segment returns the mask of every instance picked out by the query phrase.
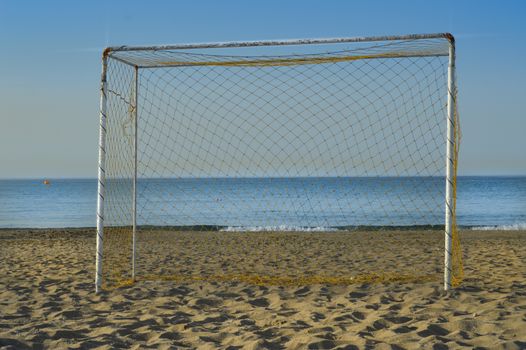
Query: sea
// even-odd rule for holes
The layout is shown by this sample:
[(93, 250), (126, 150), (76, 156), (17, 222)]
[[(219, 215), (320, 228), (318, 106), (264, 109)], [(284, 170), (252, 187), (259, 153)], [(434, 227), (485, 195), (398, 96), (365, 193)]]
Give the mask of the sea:
[[(227, 231), (260, 231), (269, 230), (318, 231), (360, 228), (418, 227), (443, 225), (444, 215), (443, 193), (445, 184), (443, 178), (372, 178), (321, 177), (317, 178), (228, 178), (178, 179), (140, 179), (138, 185), (138, 225), (182, 227), (212, 227)], [(42, 179), (0, 180), (0, 228), (47, 228), (96, 227), (97, 179), (49, 179), (49, 184), (44, 184)], [(460, 176), (457, 181), (457, 223), (461, 228), (476, 229), (526, 230), (526, 176)], [(123, 198), (115, 198), (110, 189), (118, 188), (109, 184), (107, 209), (109, 218), (124, 210), (123, 218), (130, 219), (131, 201), (128, 190), (117, 194)], [(121, 203), (121, 207), (115, 208), (116, 203)]]

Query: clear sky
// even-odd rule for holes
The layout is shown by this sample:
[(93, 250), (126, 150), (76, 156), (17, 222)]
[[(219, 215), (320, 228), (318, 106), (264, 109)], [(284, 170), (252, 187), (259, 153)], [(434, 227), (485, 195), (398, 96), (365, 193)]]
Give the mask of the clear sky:
[(100, 55), (104, 46), (245, 40), (451, 32), (457, 37), (459, 105), (463, 136), (460, 165), (460, 174), (526, 174), (526, 1), (376, 1), (312, 1), (308, 0), (222, 1), (44, 1), (0, 0), (0, 178), (27, 177), (96, 177), (97, 160)]

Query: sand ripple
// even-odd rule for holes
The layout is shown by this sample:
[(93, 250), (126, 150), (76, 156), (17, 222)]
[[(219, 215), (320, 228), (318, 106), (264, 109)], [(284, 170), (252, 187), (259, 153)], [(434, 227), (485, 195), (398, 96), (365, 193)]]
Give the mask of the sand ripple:
[[(0, 349), (115, 349), (119, 348), (284, 349), (436, 349), (476, 348), (526, 349), (526, 232), (468, 232), (464, 236), (466, 279), (463, 285), (451, 293), (444, 293), (438, 282), (342, 285), (268, 286), (232, 281), (157, 282), (144, 281), (128, 287), (95, 295), (93, 289), (94, 234), (81, 230), (43, 230), (17, 232), (0, 230)], [(310, 249), (299, 242), (298, 249)], [(409, 255), (423, 252), (409, 251)], [(196, 256), (192, 263), (199, 263)]]

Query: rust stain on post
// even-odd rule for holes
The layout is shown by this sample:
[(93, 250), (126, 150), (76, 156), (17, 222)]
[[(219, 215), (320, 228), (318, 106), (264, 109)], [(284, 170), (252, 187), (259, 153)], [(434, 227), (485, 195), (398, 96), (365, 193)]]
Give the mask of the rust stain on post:
[(103, 59), (104, 58), (108, 57), (109, 53), (113, 50), (112, 49), (111, 47), (108, 47), (104, 49), (103, 53), (102, 57), (103, 55)]

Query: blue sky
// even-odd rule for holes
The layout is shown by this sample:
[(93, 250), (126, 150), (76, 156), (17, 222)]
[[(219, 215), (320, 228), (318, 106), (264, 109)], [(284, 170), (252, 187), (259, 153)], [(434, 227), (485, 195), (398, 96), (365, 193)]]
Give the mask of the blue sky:
[(459, 106), (463, 135), (460, 174), (526, 174), (526, 1), (283, 1), (48, 1), (0, 0), (0, 150), (1, 178), (24, 177), (96, 177), (100, 64), (100, 53), (105, 46), (243, 40), (450, 32), (457, 36)]

